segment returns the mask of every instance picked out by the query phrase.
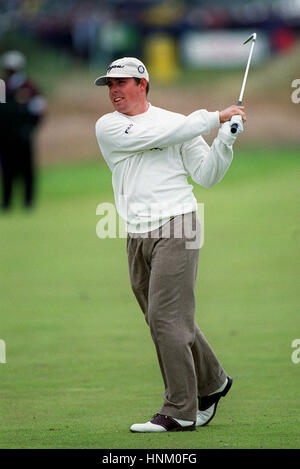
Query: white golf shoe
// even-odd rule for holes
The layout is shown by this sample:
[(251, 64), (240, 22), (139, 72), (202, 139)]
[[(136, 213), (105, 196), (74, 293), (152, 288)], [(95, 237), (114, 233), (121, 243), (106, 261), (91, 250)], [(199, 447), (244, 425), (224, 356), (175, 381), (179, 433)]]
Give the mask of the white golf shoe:
[(134, 433), (150, 433), (169, 432), (188, 431), (192, 431), (196, 429), (195, 422), (185, 421), (180, 420), (171, 418), (171, 417), (159, 414), (156, 414), (151, 421), (144, 423), (140, 423), (134, 424), (130, 427), (130, 431)]
[(199, 398), (199, 409), (197, 412), (197, 417), (196, 426), (204, 426), (208, 424), (212, 419), (215, 415), (218, 403), (221, 398), (226, 396), (232, 385), (233, 379), (228, 375), (224, 384), (221, 388), (215, 392), (206, 396)]
[(211, 421), (215, 414), (216, 408), (216, 404), (213, 404), (212, 406), (207, 409), (203, 411), (198, 410), (197, 412), (197, 416), (196, 427), (200, 426), (204, 426), (208, 424)]

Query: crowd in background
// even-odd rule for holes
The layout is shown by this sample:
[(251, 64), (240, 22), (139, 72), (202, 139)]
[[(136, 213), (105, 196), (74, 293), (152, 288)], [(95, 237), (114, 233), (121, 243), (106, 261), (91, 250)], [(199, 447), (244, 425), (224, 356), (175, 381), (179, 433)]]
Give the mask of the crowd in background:
[(300, 31), (300, 0), (251, 0), (243, 2), (236, 0), (227, 1), (223, 0), (208, 1), (204, 0), (100, 0), (64, 0), (63, 7), (61, 0), (12, 0), (0, 3), (0, 38), (7, 30), (16, 29), (34, 34), (38, 39), (57, 47), (62, 47), (78, 57), (90, 60), (103, 61), (127, 54), (143, 56), (143, 43), (151, 33), (160, 32), (168, 33), (177, 40), (188, 30), (204, 30), (253, 28), (262, 29), (269, 34), (271, 47), (274, 52), (286, 50), (294, 44)]
[[(8, 0), (0, 3), (0, 55), (4, 53), (6, 35), (16, 33), (22, 52), (22, 39), (26, 36), (32, 37), (35, 41), (67, 52), (91, 65), (103, 67), (115, 59), (124, 56), (136, 56), (145, 61), (145, 55), (154, 79), (169, 82), (175, 77), (178, 69), (187, 66), (200, 67), (210, 63), (215, 67), (246, 63), (240, 45), (244, 39), (245, 30), (257, 32), (260, 38), (256, 48), (255, 58), (260, 64), (273, 54), (290, 50), (297, 41), (300, 29), (300, 0), (251, 0), (247, 1), (233, 0), (229, 2), (224, 0), (65, 0)], [(35, 195), (34, 139), (35, 131), (45, 112), (45, 101), (37, 86), (27, 77), (25, 67), (26, 57), (19, 51), (8, 51), (1, 59), (0, 65), (6, 88), (6, 104), (0, 107), (0, 118), (3, 134), (0, 151), (0, 166), (2, 179), (0, 204), (5, 211), (11, 207), (13, 189), (17, 179), (21, 176), (24, 192), (24, 206), (29, 209), (33, 206)], [(216, 36), (211, 38), (210, 31)]]

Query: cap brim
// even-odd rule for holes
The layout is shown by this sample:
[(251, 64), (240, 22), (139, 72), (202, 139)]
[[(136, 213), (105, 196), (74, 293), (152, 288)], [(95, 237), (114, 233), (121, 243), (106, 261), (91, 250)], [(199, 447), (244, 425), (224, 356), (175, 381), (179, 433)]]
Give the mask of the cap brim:
[(107, 78), (104, 76), (100, 76), (102, 77), (98, 77), (94, 82), (95, 85), (98, 86), (103, 86), (107, 84)]
[(133, 78), (129, 76), (124, 74), (116, 73), (115, 74), (111, 74), (102, 76), (97, 78), (94, 82), (95, 85), (98, 86), (103, 86), (107, 85), (107, 79), (110, 78)]
[(148, 83), (148, 79), (145, 77), (141, 77), (137, 75), (131, 74), (133, 75), (124, 74), (116, 72), (116, 73), (102, 76), (97, 78), (94, 82), (95, 85), (98, 86), (103, 86), (107, 85), (107, 82), (108, 78), (146, 78), (146, 79)]

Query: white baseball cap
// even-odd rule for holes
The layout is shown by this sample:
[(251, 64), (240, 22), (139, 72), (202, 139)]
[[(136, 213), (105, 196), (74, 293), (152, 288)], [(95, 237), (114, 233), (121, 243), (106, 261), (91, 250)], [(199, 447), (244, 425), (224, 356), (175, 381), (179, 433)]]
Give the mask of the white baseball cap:
[(13, 50), (14, 51), (9, 51), (4, 54), (1, 58), (1, 63), (3, 68), (6, 69), (11, 69), (17, 71), (23, 69), (26, 63), (26, 61), (25, 57), (21, 52)]
[(94, 83), (98, 86), (102, 86), (107, 85), (107, 78), (130, 78), (134, 77), (139, 78), (146, 78), (147, 82), (149, 82), (149, 75), (145, 66), (139, 59), (132, 57), (123, 57), (125, 58), (118, 59), (112, 62), (107, 69), (107, 74), (97, 78)]

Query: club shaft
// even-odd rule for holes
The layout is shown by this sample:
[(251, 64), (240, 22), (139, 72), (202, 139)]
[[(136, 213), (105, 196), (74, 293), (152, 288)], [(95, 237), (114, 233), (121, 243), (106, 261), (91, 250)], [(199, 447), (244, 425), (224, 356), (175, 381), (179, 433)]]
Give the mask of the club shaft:
[(246, 68), (242, 85), (239, 98), (239, 103), (242, 103), (243, 99), (244, 92), (247, 79), (249, 69), (251, 61), (255, 41), (253, 40), (252, 42), (250, 51)]

